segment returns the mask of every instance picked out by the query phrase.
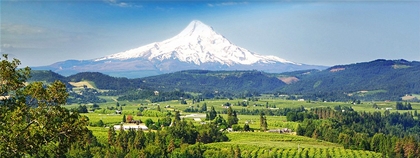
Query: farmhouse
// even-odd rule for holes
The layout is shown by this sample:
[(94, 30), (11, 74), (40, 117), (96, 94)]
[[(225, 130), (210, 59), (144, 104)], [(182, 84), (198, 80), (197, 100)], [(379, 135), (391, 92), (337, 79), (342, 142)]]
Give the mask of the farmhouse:
[(282, 128), (284, 129), (273, 129), (268, 131), (268, 132), (275, 133), (291, 133), (292, 131), (293, 130), (286, 128)]
[(132, 123), (138, 125), (143, 122), (140, 121), (142, 120), (132, 120), (128, 123)]
[[(129, 124), (125, 124), (122, 126), (124, 130), (134, 129), (135, 130), (140, 130), (138, 129), (144, 130), (148, 130), (148, 127), (144, 125)], [(116, 130), (120, 130), (121, 129), (121, 125), (114, 125), (114, 129)]]

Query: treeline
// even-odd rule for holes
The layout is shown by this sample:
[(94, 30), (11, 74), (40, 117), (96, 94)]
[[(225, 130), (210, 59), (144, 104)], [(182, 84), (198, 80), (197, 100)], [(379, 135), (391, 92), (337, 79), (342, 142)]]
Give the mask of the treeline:
[[(250, 110), (246, 108), (243, 108), (237, 111), (238, 114), (241, 115), (258, 115), (261, 113), (263, 113), (268, 116), (285, 116), (290, 112), (300, 112), (305, 111), (304, 107), (302, 106), (298, 108), (285, 108), (267, 109), (254, 109)], [(225, 109), (222, 113), (226, 113)]]
[(67, 98), (67, 104), (71, 104), (76, 103), (80, 104), (95, 103), (105, 103), (106, 101), (107, 100), (97, 97), (101, 95), (102, 94), (95, 89), (89, 88), (84, 88), (77, 92), (73, 91), (69, 91), (69, 98)]
[[(126, 101), (147, 100), (151, 101), (152, 103), (166, 101), (173, 100), (177, 100), (192, 99), (193, 97), (192, 95), (184, 92), (178, 91), (166, 92), (162, 92), (147, 90), (136, 90), (134, 91), (130, 91), (130, 93), (124, 93), (123, 95), (119, 96), (117, 100), (121, 101), (125, 100)], [(115, 92), (109, 92), (104, 94), (107, 94), (114, 93)]]
[[(179, 90), (184, 91), (206, 93), (209, 95), (214, 94), (215, 91), (229, 93), (233, 94), (246, 93), (250, 91), (254, 91), (259, 93), (274, 92), (273, 86), (277, 90), (286, 84), (272, 75), (259, 71), (219, 71), (193, 70), (183, 71), (155, 76), (133, 79), (109, 76), (98, 72), (84, 72), (65, 77), (51, 71), (33, 71), (34, 75), (30, 81), (45, 81), (49, 82), (59, 80), (66, 83), (69, 82), (77, 82), (85, 80), (95, 82), (96, 88), (110, 90), (131, 90), (140, 89), (166, 91), (166, 92)], [(217, 97), (217, 94), (211, 97)]]
[(407, 102), (406, 101), (404, 105), (402, 102), (397, 102), (396, 105), (396, 109), (399, 110), (412, 110), (412, 108), (411, 103)]
[[(187, 71), (183, 71), (155, 76), (147, 77), (143, 78), (144, 82), (150, 87), (158, 87), (164, 91), (171, 91), (179, 89), (186, 91), (203, 93), (208, 92), (213, 92), (217, 91), (220, 92), (237, 93), (241, 93), (250, 91), (254, 91), (260, 93), (276, 92), (274, 90), (279, 88), (284, 87), (285, 83), (273, 76), (260, 71), (219, 71), (197, 70), (189, 70)], [(165, 83), (164, 87), (161, 83)]]
[[(312, 100), (317, 101), (315, 100), (333, 102), (339, 101), (358, 100), (372, 101), (370, 100), (386, 100), (401, 101), (402, 99), (401, 97), (408, 93), (397, 91), (385, 91), (381, 90), (381, 91), (364, 95), (360, 95), (356, 94), (357, 95), (351, 95), (350, 96), (348, 92), (337, 91), (321, 92), (299, 93), (297, 94), (303, 94), (301, 98), (308, 100)], [(357, 90), (352, 92), (357, 93)]]
[(379, 152), (388, 157), (419, 157), (420, 155), (419, 143), (420, 137), (418, 136), (420, 129), (420, 121), (413, 116), (410, 112), (402, 113), (385, 111), (383, 115), (379, 112), (374, 112), (372, 113), (352, 111), (351, 108), (343, 109), (319, 108), (315, 108), (310, 111), (318, 116), (318, 118), (304, 118), (301, 124), (297, 127), (296, 131), (298, 135), (305, 136), (341, 144), (346, 148), (372, 151)]
[[(238, 114), (239, 115), (258, 115), (261, 113), (263, 113), (268, 116), (285, 116), (290, 112), (304, 112), (305, 110), (306, 109), (302, 106), (295, 108), (278, 108), (277, 109), (275, 105), (269, 105), (268, 102), (265, 105), (261, 104), (255, 104), (251, 106), (255, 106), (265, 107), (265, 109), (253, 109), (251, 110), (247, 108), (243, 108), (237, 111), (234, 112)], [(248, 101), (244, 101), (235, 103), (233, 104), (229, 102), (227, 102), (222, 105), (226, 107), (226, 108), (222, 110), (216, 112), (212, 106), (210, 111), (211, 113), (215, 113), (214, 116), (217, 114), (229, 114), (229, 110), (231, 109), (231, 106), (240, 106), (245, 107), (250, 106), (252, 105), (249, 105), (249, 101), (253, 100), (254, 101), (258, 101), (258, 99), (256, 98), (249, 98)], [(199, 113), (206, 112), (208, 108), (206, 103), (204, 103), (201, 106), (198, 104), (194, 106), (191, 106), (185, 109), (184, 112), (197, 112)], [(196, 103), (198, 102), (193, 99), (192, 104)], [(210, 117), (213, 118), (215, 117)]]

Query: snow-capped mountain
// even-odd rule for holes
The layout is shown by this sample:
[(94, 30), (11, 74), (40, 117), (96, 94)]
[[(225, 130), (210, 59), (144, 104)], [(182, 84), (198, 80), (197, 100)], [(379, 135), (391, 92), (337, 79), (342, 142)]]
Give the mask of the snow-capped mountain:
[(179, 61), (193, 63), (197, 65), (204, 63), (219, 63), (223, 65), (231, 66), (235, 64), (240, 64), (249, 65), (257, 63), (273, 63), (277, 62), (295, 64), (295, 63), (273, 56), (264, 56), (253, 53), (248, 50), (235, 45), (221, 35), (217, 33), (210, 27), (199, 21), (192, 21), (184, 30), (174, 37), (164, 41), (152, 43), (144, 46), (97, 59), (95, 61), (107, 60), (112, 59), (124, 60), (138, 58), (144, 58), (150, 60), (148, 61), (157, 60), (162, 61), (166, 59), (178, 59)]
[(56, 63), (46, 67), (39, 67), (35, 69), (49, 69), (64, 75), (68, 75), (79, 72), (90, 71), (96, 71), (115, 76), (132, 77), (141, 77), (176, 71), (191, 69), (224, 70), (248, 70), (252, 69), (270, 72), (279, 72), (309, 69), (322, 69), (327, 68), (322, 66), (314, 66), (296, 63), (274, 56), (261, 55), (250, 51), (234, 44), (224, 37), (213, 30), (213, 28), (199, 21), (192, 21), (188, 26), (177, 35), (161, 42), (156, 42), (143, 46), (96, 59), (79, 61), (75, 60), (70, 60)]

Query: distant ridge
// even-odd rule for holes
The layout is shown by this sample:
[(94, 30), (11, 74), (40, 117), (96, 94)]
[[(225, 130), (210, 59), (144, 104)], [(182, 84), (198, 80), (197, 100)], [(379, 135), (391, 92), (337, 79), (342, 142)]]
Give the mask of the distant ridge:
[(94, 71), (116, 76), (134, 78), (192, 69), (211, 70), (257, 70), (274, 73), (310, 69), (325, 69), (325, 66), (318, 66), (301, 64), (286, 60), (275, 56), (263, 55), (255, 53), (231, 43), (228, 39), (213, 30), (213, 28), (199, 21), (195, 20), (188, 24), (188, 26), (177, 35), (161, 42), (156, 42), (136, 48), (103, 57), (90, 60), (69, 60), (52, 64), (53, 65), (33, 68), (39, 70), (50, 70), (65, 75), (71, 75), (80, 72), (90, 72)]
[[(279, 73), (267, 73), (259, 71), (233, 71), (186, 70), (159, 75), (133, 79), (114, 77), (95, 72), (85, 72), (76, 74), (68, 77), (64, 77), (51, 71), (43, 71), (40, 73), (33, 73), (31, 80), (35, 79), (43, 81), (54, 81), (55, 79), (62, 80), (66, 82), (72, 81), (77, 82), (85, 80), (94, 82), (97, 88), (102, 89), (118, 90), (133, 89), (144, 89), (154, 91), (173, 91), (175, 90), (210, 94), (216, 91), (236, 94), (247, 93), (274, 93), (299, 94), (312, 100), (345, 101), (356, 99), (371, 100), (401, 100), (401, 97), (411, 94), (420, 94), (420, 62), (416, 61), (396, 60), (387, 60), (379, 59), (374, 61), (344, 65), (337, 65), (324, 70), (303, 70), (291, 72)], [(287, 83), (281, 80), (283, 78), (293, 78), (293, 82)]]

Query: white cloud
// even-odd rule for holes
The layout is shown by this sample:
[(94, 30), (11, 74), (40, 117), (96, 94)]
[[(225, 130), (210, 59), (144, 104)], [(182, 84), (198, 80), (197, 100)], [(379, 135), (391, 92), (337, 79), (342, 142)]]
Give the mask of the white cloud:
[(5, 44), (1, 44), (1, 46), (0, 44), (1, 48), (12, 48), (14, 47), (10, 44), (6, 43)]
[(136, 7), (138, 8), (143, 7), (141, 5), (137, 5), (132, 3), (123, 2), (116, 0), (104, 0), (105, 2), (111, 5), (121, 7)]
[(225, 6), (240, 5), (245, 5), (249, 3), (246, 2), (224, 2), (220, 3), (209, 3), (206, 5), (210, 7), (221, 6)]
[(44, 31), (44, 29), (39, 27), (26, 25), (16, 24), (2, 24), (1, 26), (1, 30), (2, 34), (6, 33), (13, 34), (21, 35), (30, 34), (36, 34), (43, 33)]

